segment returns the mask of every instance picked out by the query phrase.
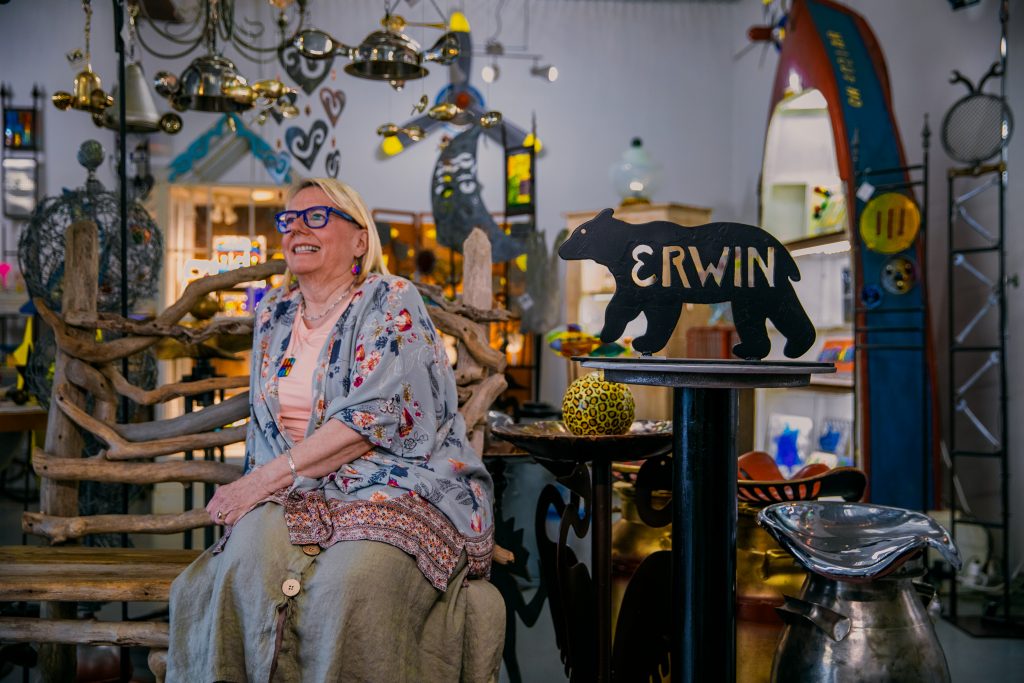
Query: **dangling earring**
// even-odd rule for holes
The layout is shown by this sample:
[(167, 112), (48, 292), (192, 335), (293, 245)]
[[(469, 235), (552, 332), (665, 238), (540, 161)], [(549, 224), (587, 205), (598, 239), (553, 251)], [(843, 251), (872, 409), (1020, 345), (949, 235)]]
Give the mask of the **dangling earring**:
[(354, 276), (358, 276), (361, 271), (361, 267), (359, 263), (358, 259), (356, 259), (353, 264), (351, 271)]

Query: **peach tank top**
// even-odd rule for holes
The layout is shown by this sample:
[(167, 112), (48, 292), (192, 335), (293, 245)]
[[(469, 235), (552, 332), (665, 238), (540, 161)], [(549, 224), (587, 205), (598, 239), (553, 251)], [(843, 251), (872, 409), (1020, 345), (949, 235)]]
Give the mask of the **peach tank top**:
[(297, 445), (304, 439), (312, 410), (313, 392), (312, 379), (319, 355), (342, 313), (348, 306), (340, 306), (337, 311), (333, 312), (321, 326), (311, 330), (300, 315), (296, 316), (285, 359), (295, 358), (287, 374), (279, 379), (279, 396), (281, 424)]

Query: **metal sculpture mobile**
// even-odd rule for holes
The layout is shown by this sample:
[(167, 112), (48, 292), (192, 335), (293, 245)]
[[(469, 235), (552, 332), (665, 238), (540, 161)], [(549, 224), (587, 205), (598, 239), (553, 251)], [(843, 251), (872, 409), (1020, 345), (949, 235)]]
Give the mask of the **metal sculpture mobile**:
[(458, 55), (450, 66), (450, 83), (439, 92), (433, 107), (426, 110), (426, 101), (422, 97), (413, 110), (421, 114), (400, 125), (384, 124), (377, 131), (384, 137), (380, 150), (387, 156), (394, 156), (424, 137), (432, 130), (447, 124), (472, 126), (457, 135), (442, 149), (432, 176), (431, 199), (438, 243), (454, 250), (460, 250), (465, 239), (474, 227), (479, 227), (486, 232), (492, 244), (492, 261), (497, 262), (507, 261), (523, 253), (527, 247), (519, 241), (510, 237), (496, 223), (481, 199), (482, 186), (477, 176), (477, 146), (481, 131), (504, 145), (517, 146), (533, 143), (532, 136), (511, 123), (503, 122), (500, 113), (484, 111), (482, 95), (468, 82), (471, 71), (472, 45), (468, 21), (462, 13), (454, 11), (449, 21), (449, 30), (458, 42)]
[(472, 66), (472, 44), (469, 22), (461, 12), (453, 12), (449, 21), (449, 31), (458, 41), (458, 55), (449, 66), (450, 82), (437, 94), (433, 106), (402, 124), (385, 124), (381, 127), (394, 126), (393, 133), (384, 136), (380, 149), (385, 156), (393, 156), (419, 141), (433, 130), (447, 124), (462, 125), (478, 123), (484, 127), (486, 135), (498, 143), (508, 147), (529, 146), (534, 144), (533, 136), (523, 129), (501, 118), (499, 113), (485, 111), (483, 95), (469, 83)]
[(475, 226), (485, 231), (491, 243), (492, 262), (506, 262), (523, 253), (526, 248), (522, 242), (509, 236), (497, 224), (486, 208), (481, 197), (482, 185), (477, 176), (476, 150), (482, 127), (473, 126), (459, 134), (443, 149), (434, 169), (431, 191), (431, 202), (438, 243), (451, 249), (461, 250), (463, 243)]

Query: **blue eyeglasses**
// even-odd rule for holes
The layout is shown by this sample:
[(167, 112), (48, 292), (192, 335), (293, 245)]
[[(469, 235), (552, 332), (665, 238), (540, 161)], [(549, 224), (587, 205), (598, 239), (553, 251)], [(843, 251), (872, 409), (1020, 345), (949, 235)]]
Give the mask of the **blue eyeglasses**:
[(305, 225), (312, 229), (319, 229), (326, 226), (332, 213), (362, 229), (362, 226), (349, 214), (336, 208), (325, 206), (311, 206), (304, 210), (288, 210), (280, 212), (275, 215), (275, 223), (278, 231), (284, 235), (291, 231), (291, 223), (301, 216)]

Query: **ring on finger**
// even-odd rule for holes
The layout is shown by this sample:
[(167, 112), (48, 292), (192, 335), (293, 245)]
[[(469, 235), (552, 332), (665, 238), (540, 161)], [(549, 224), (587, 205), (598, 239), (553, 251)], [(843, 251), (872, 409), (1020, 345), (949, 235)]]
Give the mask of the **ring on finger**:
[(216, 514), (216, 518), (221, 521), (224, 517), (224, 515), (222, 511), (218, 511)]

